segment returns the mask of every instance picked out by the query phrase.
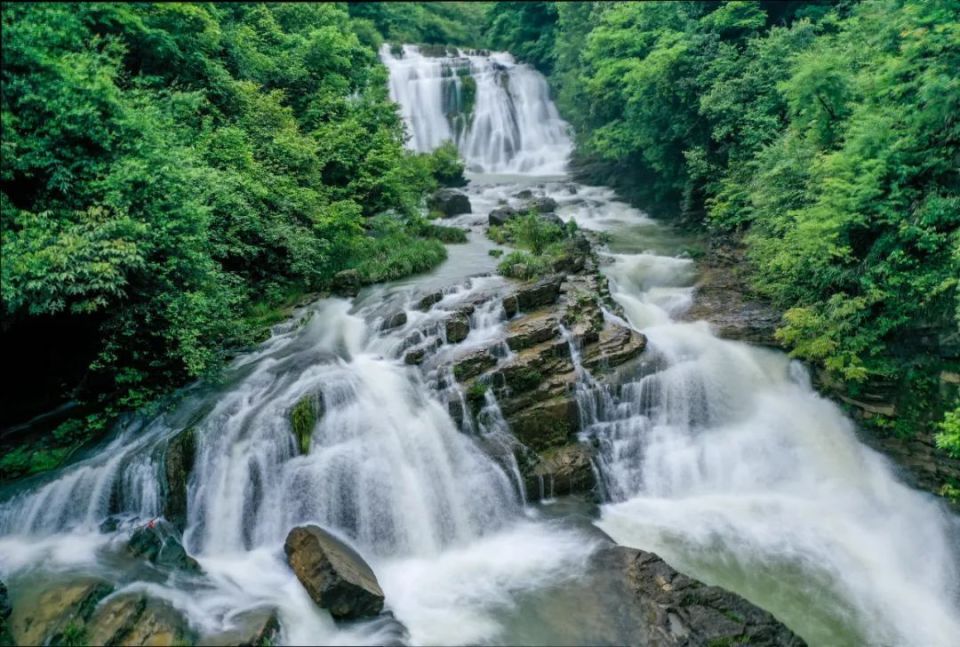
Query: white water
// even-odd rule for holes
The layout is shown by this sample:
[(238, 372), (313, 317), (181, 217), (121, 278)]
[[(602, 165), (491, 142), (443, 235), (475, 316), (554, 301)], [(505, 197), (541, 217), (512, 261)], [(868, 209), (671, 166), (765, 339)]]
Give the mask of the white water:
[[(571, 146), (568, 128), (549, 99), (549, 90), (545, 79), (528, 65), (517, 64), (508, 53), (495, 53), (488, 56), (473, 55), (460, 51), (457, 57), (430, 57), (422, 55), (416, 46), (403, 46), (403, 56), (395, 56), (386, 43), (381, 50), (381, 58), (390, 71), (390, 97), (399, 104), (410, 134), (409, 147), (422, 152), (432, 150), (446, 140), (454, 141), (471, 171), (493, 173), (555, 175), (564, 173)], [(473, 110), (464, 100), (464, 77), (473, 78), (476, 88)]]
[[(238, 612), (265, 604), (278, 607), (286, 644), (375, 644), (404, 639), (414, 644), (511, 643), (503, 617), (518, 616), (517, 601), (554, 586), (576, 586), (596, 539), (521, 505), (516, 466), (490, 460), (479, 445), (498, 442), (507, 431), (495, 401), (487, 400), (478, 429), (458, 430), (443, 402), (459, 396), (443, 360), (502, 338), (504, 314), (496, 305), (481, 306), (473, 313), (471, 335), (459, 346), (443, 345), (421, 371), (402, 363), (404, 346), (445, 340), (439, 321), (475, 297), (505, 289), (498, 277), (466, 279), (495, 266), (478, 231), (490, 209), (526, 188), (558, 199), (561, 217), (614, 234), (608, 277), (629, 323), (649, 336), (649, 361), (618, 389), (602, 390), (583, 373), (579, 392), (588, 436), (601, 443), (600, 467), (610, 501), (598, 524), (621, 543), (652, 550), (691, 575), (735, 590), (776, 614), (813, 644), (951, 645), (959, 634), (956, 522), (929, 497), (900, 485), (883, 458), (862, 446), (839, 409), (813, 392), (802, 369), (781, 354), (715, 338), (705, 323), (677, 323), (676, 316), (689, 305), (695, 267), (676, 253), (686, 244), (603, 189), (544, 179), (562, 172), (570, 143), (539, 75), (502, 54), (445, 61), (424, 58), (409, 46), (400, 60), (383, 53), (416, 150), (428, 150), (453, 137), (475, 170), (516, 176), (475, 175), (468, 189), (475, 212), (454, 222), (475, 228), (468, 246), (451, 248), (451, 259), (433, 274), (371, 289), (353, 301), (325, 300), (308, 307), (256, 351), (237, 359), (222, 387), (196, 385), (167, 415), (129, 421), (107, 447), (42, 484), (27, 485), (0, 504), (0, 576), (16, 590), (34, 580), (70, 573), (91, 573), (171, 601), (203, 635), (228, 628)], [(388, 618), (341, 627), (312, 603), (283, 560), (282, 540), (293, 525), (310, 520), (343, 534), (369, 559), (402, 628)], [(186, 546), (207, 572), (205, 576), (159, 575), (121, 556), (131, 526), (163, 510), (158, 475), (164, 443), (181, 429), (195, 427), (200, 446), (190, 485)], [(465, 66), (478, 82), (473, 125), (456, 133), (446, 111), (443, 66)], [(298, 456), (288, 421), (289, 409), (306, 394), (323, 400), (327, 411), (314, 430), (310, 454)], [(425, 313), (411, 307), (418, 296), (445, 286), (445, 297)], [(384, 318), (406, 310), (408, 323), (385, 333), (377, 332)], [(111, 513), (131, 519), (116, 532), (101, 532), (97, 526)], [(557, 632), (526, 627), (520, 635), (547, 643)]]

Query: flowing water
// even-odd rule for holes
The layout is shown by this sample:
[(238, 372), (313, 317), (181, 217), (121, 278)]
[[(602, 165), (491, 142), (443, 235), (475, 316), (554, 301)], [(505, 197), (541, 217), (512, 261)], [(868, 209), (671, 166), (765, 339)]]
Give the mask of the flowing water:
[[(504, 54), (427, 57), (408, 45), (401, 55), (381, 51), (415, 150), (429, 150), (452, 139), (470, 165), (472, 212), (453, 221), (471, 229), (468, 244), (449, 248), (449, 260), (429, 274), (366, 289), (354, 300), (324, 299), (303, 308), (258, 349), (236, 359), (220, 384), (198, 384), (183, 391), (169, 412), (126, 419), (111, 441), (59, 473), (6, 488), (0, 506), (0, 575), (10, 586), (15, 602), (38, 583), (89, 573), (170, 601), (203, 636), (229, 628), (241, 611), (265, 605), (278, 607), (286, 644), (596, 643), (590, 629), (622, 604), (579, 605), (574, 594), (599, 540), (586, 515), (618, 542), (656, 552), (685, 573), (738, 592), (776, 615), (813, 644), (955, 645), (960, 632), (957, 520), (930, 497), (901, 485), (885, 459), (857, 442), (854, 428), (837, 407), (813, 392), (803, 367), (778, 352), (716, 338), (705, 323), (676, 320), (690, 302), (697, 271), (682, 251), (692, 243), (616, 199), (609, 189), (573, 184), (563, 174), (571, 143), (540, 75)], [(582, 370), (578, 392), (585, 437), (599, 444), (598, 466), (608, 500), (597, 514), (573, 499), (545, 506), (526, 506), (516, 464), (491, 458), (484, 448), (508, 438), (509, 430), (490, 396), (476, 426), (457, 427), (445, 403), (461, 396), (445, 362), (455, 354), (503, 339), (505, 315), (497, 304), (476, 308), (466, 341), (447, 345), (441, 321), (460, 306), (508, 289), (506, 281), (490, 274), (496, 265), (482, 231), (488, 211), (525, 189), (558, 200), (558, 216), (611, 234), (606, 273), (628, 324), (648, 335), (647, 360), (615, 388), (601, 388)], [(304, 522), (320, 523), (348, 539), (372, 563), (394, 617), (340, 626), (314, 605), (284, 562), (282, 545), (289, 528)], [(189, 427), (199, 442), (189, 485), (185, 548), (200, 561), (204, 575), (163, 574), (123, 555), (130, 528), (163, 513), (162, 456), (168, 440)], [(288, 412), (305, 397), (324, 407), (306, 455), (299, 454)], [(403, 354), (412, 345), (439, 346), (421, 368), (404, 365)], [(442, 288), (443, 298), (426, 310), (415, 307), (421, 297)], [(402, 310), (407, 321), (387, 330), (384, 323)], [(116, 531), (100, 525), (111, 514), (121, 520)]]

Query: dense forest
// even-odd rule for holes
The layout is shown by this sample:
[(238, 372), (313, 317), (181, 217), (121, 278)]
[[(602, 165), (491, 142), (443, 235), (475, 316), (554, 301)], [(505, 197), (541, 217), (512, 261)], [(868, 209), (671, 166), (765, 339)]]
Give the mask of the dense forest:
[(198, 376), (213, 376), (229, 354), (254, 342), (303, 294), (329, 289), (336, 274), (352, 270), (363, 284), (393, 278), (436, 266), (458, 234), (425, 220), (424, 196), (462, 169), (448, 148), (428, 156), (411, 154), (376, 51), (383, 42), (454, 44), (507, 50), (547, 74), (560, 110), (576, 133), (575, 171), (586, 180), (610, 185), (654, 215), (743, 244), (753, 288), (786, 314), (778, 337), (796, 356), (821, 366), (852, 394), (880, 387), (898, 392), (900, 416), (871, 420), (906, 435), (919, 424), (939, 425), (942, 449), (960, 456), (960, 408), (941, 395), (940, 375), (957, 375), (960, 340), (960, 6), (953, 0), (853, 0), (824, 2), (308, 4), (6, 4), (3, 8), (2, 109), (2, 296), (4, 352), (18, 384), (3, 398), (5, 426), (68, 400), (80, 405), (37, 444), (19, 444), (0, 461), (0, 476), (13, 477), (54, 466), (115, 418)]

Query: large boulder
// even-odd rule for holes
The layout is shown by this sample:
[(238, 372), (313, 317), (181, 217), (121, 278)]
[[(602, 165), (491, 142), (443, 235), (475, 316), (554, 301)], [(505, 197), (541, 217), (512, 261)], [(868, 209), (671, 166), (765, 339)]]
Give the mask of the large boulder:
[(189, 475), (195, 461), (196, 445), (196, 436), (194, 427), (188, 427), (169, 440), (164, 456), (165, 493), (164, 504), (164, 516), (175, 526), (182, 531), (185, 527), (187, 518), (188, 487)]
[(381, 612), (384, 602), (384, 594), (371, 568), (356, 551), (342, 541), (318, 526), (308, 525), (294, 528), (288, 535), (284, 547), (288, 563), (313, 600), (321, 607), (327, 609), (336, 619), (351, 619), (375, 616)]
[(71, 644), (87, 644), (85, 625), (101, 600), (112, 592), (112, 586), (100, 580), (87, 578), (80, 578), (70, 581), (52, 583), (48, 586), (27, 591), (18, 598), (10, 617), (10, 627), (15, 643), (21, 645)]
[(162, 519), (155, 519), (134, 530), (128, 542), (127, 549), (130, 554), (136, 557), (140, 557), (161, 568), (198, 573), (202, 570), (197, 561), (188, 555), (180, 542), (179, 533), (172, 524)]
[(429, 205), (430, 209), (441, 213), (443, 217), (451, 217), (472, 212), (471, 204), (467, 195), (461, 191), (450, 188), (443, 188), (434, 193), (430, 198)]
[[(85, 627), (85, 638), (88, 645), (140, 645), (167, 646), (193, 644), (196, 638), (183, 615), (165, 601), (147, 597), (143, 594), (129, 593), (110, 597), (99, 604)], [(202, 644), (215, 644), (205, 640)], [(242, 644), (237, 641), (231, 644)]]

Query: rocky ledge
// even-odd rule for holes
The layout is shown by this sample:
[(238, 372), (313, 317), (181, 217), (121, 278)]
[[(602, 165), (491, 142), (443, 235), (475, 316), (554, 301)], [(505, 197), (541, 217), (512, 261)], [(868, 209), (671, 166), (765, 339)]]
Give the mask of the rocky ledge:
[[(505, 340), (487, 346), (453, 354), (449, 366), (460, 388), (447, 398), (451, 414), (461, 426), (475, 428), (488, 405), (487, 392), (492, 392), (516, 442), (509, 449), (517, 457), (529, 500), (544, 496), (593, 492), (596, 484), (591, 462), (593, 448), (576, 440), (582, 424), (577, 403), (577, 364), (575, 356), (600, 384), (619, 367), (639, 357), (647, 344), (644, 336), (604, 315), (604, 310), (617, 311), (604, 276), (600, 273), (590, 243), (581, 246), (580, 257), (565, 265), (569, 270), (518, 285), (500, 300), (507, 317)], [(472, 304), (463, 312), (454, 313), (446, 323), (446, 341), (459, 342), (469, 335), (469, 315), (478, 304)], [(408, 363), (423, 363), (423, 348), (417, 346), (407, 358)], [(427, 360), (426, 370), (438, 368)]]

